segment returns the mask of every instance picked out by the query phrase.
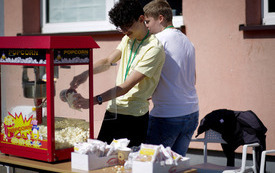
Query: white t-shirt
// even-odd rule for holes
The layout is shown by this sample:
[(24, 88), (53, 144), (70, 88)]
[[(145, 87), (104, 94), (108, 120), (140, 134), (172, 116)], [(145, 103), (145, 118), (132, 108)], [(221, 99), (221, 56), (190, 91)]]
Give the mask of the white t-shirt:
[(161, 73), (161, 77), (158, 85), (152, 97), (152, 99), (154, 106), (150, 113), (150, 115), (157, 117), (177, 117), (187, 115), (195, 112), (199, 110), (198, 99), (195, 86), (195, 50), (193, 45), (185, 35), (179, 30), (170, 28), (171, 29), (166, 29), (161, 32), (156, 34), (156, 36), (163, 44), (166, 56), (164, 65)]

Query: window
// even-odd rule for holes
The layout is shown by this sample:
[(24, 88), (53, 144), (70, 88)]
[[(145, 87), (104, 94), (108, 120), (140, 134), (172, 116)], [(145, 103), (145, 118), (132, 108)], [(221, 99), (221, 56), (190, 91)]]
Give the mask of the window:
[(77, 32), (81, 32), (102, 31), (115, 30), (115, 26), (114, 26), (109, 22), (108, 11), (112, 8), (114, 4), (117, 0), (42, 0), (42, 12), (43, 10), (42, 19), (42, 33), (62, 33)]
[(262, 8), (263, 24), (266, 25), (275, 25), (275, 1), (273, 0), (262, 0)]
[[(42, 7), (42, 33), (62, 33), (85, 32), (108, 31), (112, 30), (116, 30), (115, 26), (110, 23), (108, 14), (109, 10), (115, 5), (113, 4), (119, 0), (41, 0)], [(173, 23), (175, 27), (180, 27), (183, 25), (182, 8), (182, 0), (176, 0), (178, 1), (171, 0), (167, 0), (173, 9), (173, 13), (175, 14), (173, 18)], [(144, 5), (152, 0), (140, 0), (141, 4)]]

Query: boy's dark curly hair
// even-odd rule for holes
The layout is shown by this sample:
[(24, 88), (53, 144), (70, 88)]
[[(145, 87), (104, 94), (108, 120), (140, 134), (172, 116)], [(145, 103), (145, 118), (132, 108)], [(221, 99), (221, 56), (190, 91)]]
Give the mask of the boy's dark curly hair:
[(144, 13), (143, 8), (138, 0), (120, 0), (119, 2), (115, 4), (113, 8), (109, 11), (110, 22), (116, 26), (117, 27), (128, 27), (132, 26), (133, 23), (139, 19), (140, 15), (144, 15)]

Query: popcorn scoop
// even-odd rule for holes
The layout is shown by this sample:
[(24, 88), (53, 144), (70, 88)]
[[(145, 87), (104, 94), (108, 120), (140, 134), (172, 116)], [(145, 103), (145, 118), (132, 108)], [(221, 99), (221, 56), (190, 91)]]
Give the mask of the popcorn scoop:
[(62, 90), (60, 93), (60, 98), (63, 102), (67, 102), (70, 108), (75, 109), (80, 111), (80, 109), (75, 108), (74, 104), (73, 103), (76, 98), (75, 99), (74, 94), (75, 94), (78, 92), (74, 89), (64, 89), (66, 90)]
[(78, 92), (74, 89), (65, 89), (61, 91), (60, 94), (60, 99), (64, 102), (68, 102), (68, 98), (69, 94), (76, 93)]

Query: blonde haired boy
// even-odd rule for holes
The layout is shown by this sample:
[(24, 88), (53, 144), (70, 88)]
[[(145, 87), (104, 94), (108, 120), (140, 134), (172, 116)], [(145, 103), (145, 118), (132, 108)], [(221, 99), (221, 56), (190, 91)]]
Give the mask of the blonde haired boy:
[(168, 2), (164, 0), (154, 0), (144, 6), (145, 21), (146, 25), (151, 33), (156, 35), (159, 40), (163, 44), (166, 56), (159, 83), (152, 97), (152, 99), (154, 106), (150, 113), (148, 130), (147, 135), (147, 143), (154, 144), (162, 144), (165, 146), (171, 146), (172, 150), (184, 156), (185, 156), (188, 149), (191, 138), (198, 124), (199, 109), (198, 102), (198, 98), (195, 86), (195, 50), (193, 45), (187, 37), (180, 31), (173, 26), (172, 21), (172, 10)]

